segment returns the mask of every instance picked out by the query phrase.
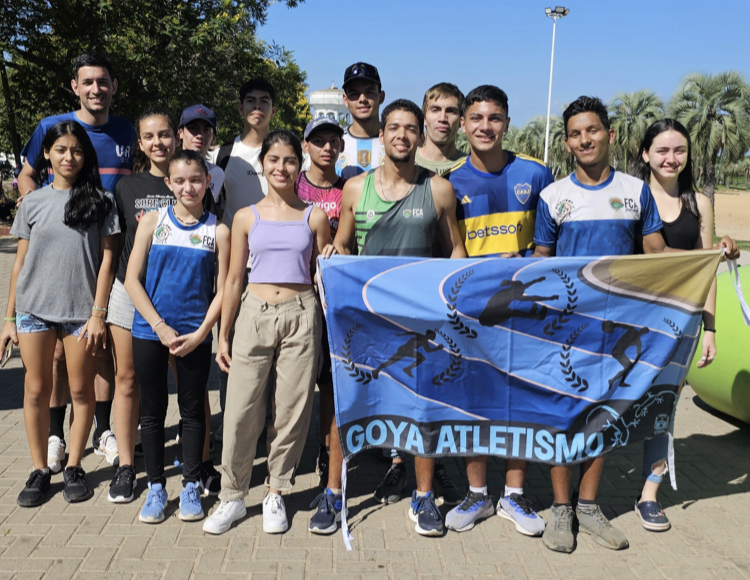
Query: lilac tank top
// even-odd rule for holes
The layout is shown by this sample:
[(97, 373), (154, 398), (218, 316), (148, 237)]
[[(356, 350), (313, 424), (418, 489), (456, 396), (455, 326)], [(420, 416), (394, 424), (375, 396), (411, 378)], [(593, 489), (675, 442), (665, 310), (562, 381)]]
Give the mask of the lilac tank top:
[(248, 235), (248, 246), (251, 257), (251, 268), (248, 278), (248, 283), (287, 284), (312, 284), (310, 269), (314, 237), (308, 223), (309, 215), (315, 206), (309, 206), (305, 211), (303, 219), (298, 221), (273, 221), (261, 219), (255, 205), (251, 206), (255, 216), (255, 220)]

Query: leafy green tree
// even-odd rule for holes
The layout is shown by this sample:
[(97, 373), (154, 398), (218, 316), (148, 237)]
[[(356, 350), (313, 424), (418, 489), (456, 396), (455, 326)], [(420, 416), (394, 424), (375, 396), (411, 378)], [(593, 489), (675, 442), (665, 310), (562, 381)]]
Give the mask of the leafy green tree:
[(689, 130), (692, 144), (693, 160), (699, 169), (703, 187), (703, 193), (714, 203), (717, 163), (721, 159), (725, 159), (729, 162), (742, 158), (750, 146), (750, 115), (748, 111), (748, 101), (750, 101), (750, 88), (740, 73), (728, 71), (713, 75), (697, 74), (688, 75), (669, 104), (669, 112)]
[(664, 117), (663, 111), (664, 107), (663, 103), (654, 92), (646, 90), (640, 90), (629, 93), (624, 92), (617, 95), (609, 105), (610, 117), (610, 124), (616, 133), (613, 156), (622, 163), (622, 172), (632, 172), (636, 165), (640, 144), (647, 128), (655, 121)]
[[(24, 141), (42, 117), (77, 108), (77, 99), (70, 88), (71, 66), (76, 56), (87, 49), (103, 52), (112, 60), (119, 86), (111, 112), (133, 120), (151, 105), (165, 106), (176, 115), (186, 106), (201, 102), (217, 113), (219, 141), (226, 141), (241, 131), (242, 119), (238, 111), (240, 85), (249, 78), (264, 77), (277, 88), (276, 114), (272, 128), (289, 128), (301, 134), (309, 117), (305, 91), (305, 75), (294, 62), (292, 53), (277, 45), (264, 43), (255, 36), (256, 28), (265, 21), (271, 0), (46, 0), (4, 0), (0, 15), (0, 45), (9, 85), (0, 104), (0, 117), (4, 129), (0, 138), (0, 150), (7, 150), (14, 137), (9, 121), (13, 115), (17, 132)], [(284, 0), (289, 7), (295, 7), (301, 0)]]
[(549, 155), (548, 164), (553, 174), (556, 178), (560, 176), (567, 176), (575, 170), (575, 158), (567, 150), (565, 146), (565, 141), (566, 133), (562, 116), (551, 116), (550, 123), (550, 132)]

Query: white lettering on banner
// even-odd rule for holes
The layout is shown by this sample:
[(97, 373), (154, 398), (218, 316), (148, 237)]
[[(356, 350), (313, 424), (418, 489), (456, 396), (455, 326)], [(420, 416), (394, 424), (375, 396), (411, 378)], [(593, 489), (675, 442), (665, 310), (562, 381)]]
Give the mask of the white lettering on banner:
[[(592, 433), (588, 435), (582, 432), (566, 434), (560, 431), (554, 435), (545, 429), (497, 425), (486, 426), (453, 424), (441, 426), (434, 452), (428, 451), (437, 455), (460, 454), (492, 455), (538, 461), (554, 461), (559, 464), (578, 462), (588, 458), (598, 457), (604, 449), (604, 437), (602, 433)], [(405, 421), (395, 422), (391, 420), (372, 419), (365, 425), (353, 424), (346, 429), (345, 439), (348, 452), (354, 455), (364, 447), (396, 447), (418, 454), (425, 454), (424, 437), (418, 425)], [(402, 443), (403, 432), (407, 433), (406, 440)]]

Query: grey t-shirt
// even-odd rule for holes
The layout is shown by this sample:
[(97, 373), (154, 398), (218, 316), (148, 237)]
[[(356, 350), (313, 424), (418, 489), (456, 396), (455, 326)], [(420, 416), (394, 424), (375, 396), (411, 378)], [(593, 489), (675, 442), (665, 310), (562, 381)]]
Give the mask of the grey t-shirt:
[(113, 195), (108, 192), (103, 192), (112, 202), (112, 208), (102, 227), (93, 222), (86, 230), (68, 227), (64, 223), (65, 207), (69, 197), (69, 190), (56, 190), (49, 185), (27, 195), (20, 206), (11, 229), (12, 235), (29, 241), (27, 254), (16, 284), (16, 312), (30, 314), (47, 321), (56, 323), (85, 322), (90, 317), (94, 301), (100, 262), (100, 238), (121, 232)]

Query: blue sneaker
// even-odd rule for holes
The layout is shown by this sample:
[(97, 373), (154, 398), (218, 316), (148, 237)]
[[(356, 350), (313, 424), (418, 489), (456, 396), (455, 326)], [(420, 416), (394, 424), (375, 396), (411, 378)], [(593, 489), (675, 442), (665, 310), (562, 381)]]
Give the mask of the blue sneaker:
[(179, 519), (186, 521), (195, 521), (203, 519), (204, 515), (200, 499), (201, 490), (198, 482), (187, 482), (180, 495), (180, 511), (178, 515)]
[(146, 523), (160, 523), (166, 518), (164, 513), (168, 498), (167, 492), (163, 488), (162, 484), (148, 482), (149, 489), (145, 503), (139, 515), (139, 521)]
[(444, 527), (441, 515), (436, 504), (436, 498), (434, 492), (430, 491), (425, 496), (418, 496), (416, 489), (412, 495), (411, 504), (408, 510), (408, 514), (411, 520), (416, 523), (415, 529), (420, 535), (429, 536), (442, 536), (444, 532)]
[(528, 536), (539, 536), (544, 533), (545, 523), (543, 519), (535, 513), (529, 500), (522, 495), (513, 493), (508, 496), (501, 497), (497, 506), (497, 515), (514, 522), (517, 531)]
[(335, 533), (338, 528), (338, 523), (341, 519), (343, 503), (342, 499), (342, 495), (333, 493), (328, 487), (322, 493), (317, 496), (310, 506), (312, 508), (316, 507), (317, 511), (311, 518), (309, 524), (309, 531), (313, 533), (325, 535)]
[(446, 516), (446, 526), (450, 529), (459, 532), (467, 531), (473, 528), (476, 523), (481, 520), (490, 517), (494, 514), (494, 508), (492, 500), (488, 495), (469, 491), (466, 497), (461, 504), (451, 510)]

